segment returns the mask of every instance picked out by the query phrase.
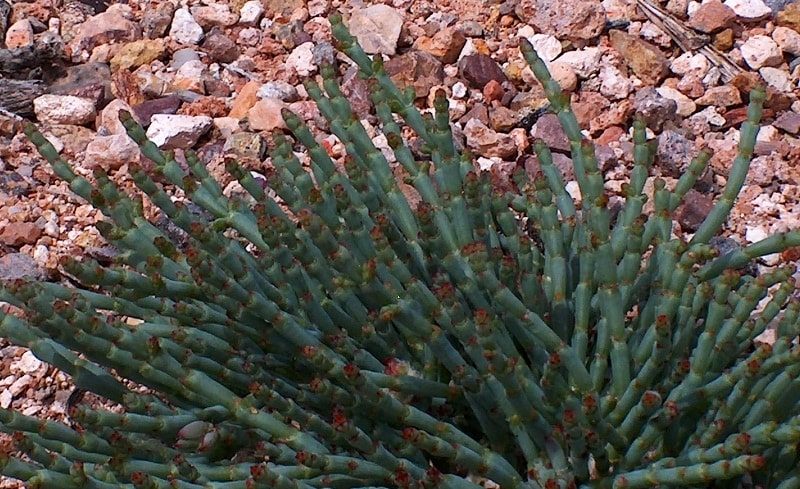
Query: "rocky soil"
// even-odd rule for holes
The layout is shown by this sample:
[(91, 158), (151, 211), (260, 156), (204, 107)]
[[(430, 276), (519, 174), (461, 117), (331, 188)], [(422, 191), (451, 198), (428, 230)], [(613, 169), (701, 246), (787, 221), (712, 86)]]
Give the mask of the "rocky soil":
[[(231, 193), (237, 187), (223, 171), (226, 156), (236, 156), (253, 172), (269, 172), (269, 133), (285, 128), (279, 112), (288, 107), (308, 122), (332, 155), (342, 155), (343, 145), (325, 132), (325, 123), (301, 82), (318, 78), (321, 64), (334, 63), (355, 111), (369, 128), (374, 124), (366, 85), (332, 46), (328, 14), (340, 11), (369, 54), (380, 55), (397, 84), (415, 88), (420, 108), (430, 108), (435, 90), (444, 89), (450, 99), (452, 124), (461, 144), (477, 156), (476, 165), (493, 173), (497, 185), (509, 186), (508, 174), (519, 166), (536, 173), (538, 164), (530, 146), (534, 137), (548, 142), (567, 180), (572, 180), (567, 142), (554, 117), (546, 113), (543, 92), (519, 53), (518, 38), (530, 39), (572, 101), (585, 135), (595, 141), (611, 198), (619, 193), (631, 167), (631, 122), (635, 112), (643, 115), (659, 147), (654, 174), (672, 184), (703, 147), (716, 151), (708, 171), (681, 210), (677, 234), (689, 236), (705, 217), (726, 181), (752, 85), (766, 82), (769, 94), (753, 167), (724, 235), (746, 245), (773, 232), (800, 227), (800, 103), (797, 99), (800, 57), (800, 4), (754, 0), (669, 1), (660, 5), (656, 0), (511, 0), (499, 3), (491, 0), (390, 0), (384, 4), (336, 0), (135, 0), (109, 5), (100, 0), (43, 0), (0, 2), (0, 95), (0, 176), (0, 280), (28, 275), (53, 280), (66, 280), (58, 261), (64, 256), (89, 255), (103, 259), (114, 253), (94, 227), (101, 214), (73, 195), (20, 133), (20, 115), (33, 120), (82, 176), (90, 177), (95, 168), (104, 168), (121, 187), (130, 189), (129, 163), (146, 163), (124, 134), (117, 117), (120, 110), (130, 110), (156, 143), (181, 155), (193, 148)], [(66, 375), (38, 361), (29, 351), (0, 341), (0, 407), (63, 420), (72, 388)], [(792, 252), (762, 260), (761, 268), (797, 259)], [(0, 450), (10, 450), (10, 439), (0, 434)], [(373, 130), (378, 147), (389, 148), (381, 134)], [(18, 482), (0, 479), (0, 488), (18, 487)], [(568, 189), (579, 199), (574, 181)]]

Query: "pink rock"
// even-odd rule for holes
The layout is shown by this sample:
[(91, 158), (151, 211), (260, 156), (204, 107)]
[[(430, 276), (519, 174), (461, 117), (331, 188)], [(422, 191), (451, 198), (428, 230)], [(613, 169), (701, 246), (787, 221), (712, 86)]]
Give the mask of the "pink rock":
[(38, 240), (42, 233), (41, 229), (33, 223), (29, 222), (12, 222), (5, 226), (0, 233), (0, 241), (9, 246), (18, 247), (27, 244), (33, 244)]
[(73, 62), (85, 61), (93, 49), (98, 46), (111, 43), (122, 43), (135, 41), (141, 38), (141, 29), (138, 24), (128, 19), (115, 11), (109, 10), (92, 17), (78, 26), (74, 38), (68, 43), (71, 50)]
[(276, 129), (286, 129), (287, 127), (280, 112), (287, 106), (284, 102), (276, 98), (266, 98), (257, 102), (248, 112), (248, 116), (250, 127), (256, 131), (272, 131)]
[(709, 105), (719, 107), (727, 107), (743, 103), (738, 89), (730, 85), (721, 86), (709, 88), (702, 97), (698, 98), (695, 102), (699, 105)]
[(467, 146), (477, 155), (488, 157), (498, 157), (504, 159), (514, 158), (518, 152), (514, 138), (506, 134), (497, 133), (475, 118), (468, 121), (463, 130), (466, 140)]
[(711, 0), (701, 4), (688, 21), (688, 25), (692, 28), (704, 33), (710, 34), (718, 32), (730, 26), (736, 18), (736, 14), (733, 9), (725, 5), (718, 0)]
[(466, 38), (462, 31), (454, 26), (450, 26), (438, 31), (433, 37), (420, 37), (414, 43), (414, 48), (432, 55), (445, 64), (451, 64), (456, 62), (460, 53), (466, 42)]
[(230, 6), (223, 4), (214, 4), (210, 5), (202, 5), (190, 8), (191, 15), (199, 25), (205, 29), (209, 29), (213, 27), (226, 27), (234, 25), (238, 20), (238, 16), (230, 10)]
[(760, 35), (756, 35), (747, 39), (740, 48), (743, 59), (748, 66), (756, 70), (766, 66), (779, 66), (783, 61), (783, 56), (782, 51), (776, 42), (771, 37)]
[(800, 114), (789, 110), (780, 115), (773, 123), (774, 126), (787, 132), (792, 134), (796, 134), (800, 133)]
[(138, 145), (125, 134), (115, 134), (108, 136), (101, 136), (97, 137), (87, 145), (84, 158), (84, 164), (88, 167), (92, 169), (99, 167), (106, 171), (116, 170), (126, 164), (139, 161), (140, 151)]
[(394, 55), (396, 50), (403, 22), (403, 18), (399, 11), (387, 5), (378, 4), (353, 12), (349, 25), (352, 34), (356, 37), (367, 54), (379, 54)]
[(515, 10), (518, 17), (524, 22), (531, 24), (539, 32), (570, 40), (585, 40), (592, 39), (599, 35), (606, 23), (606, 17), (603, 5), (600, 0), (583, 0), (579, 1), (559, 0), (520, 0)]
[(34, 34), (31, 22), (26, 18), (16, 22), (9, 27), (5, 35), (5, 43), (7, 49), (12, 49), (20, 47), (32, 45), (34, 40)]
[(67, 95), (61, 95), (45, 94), (33, 100), (35, 114), (40, 122), (52, 124), (67, 124), (82, 125), (94, 120), (96, 116), (96, 110), (94, 101), (84, 98)]

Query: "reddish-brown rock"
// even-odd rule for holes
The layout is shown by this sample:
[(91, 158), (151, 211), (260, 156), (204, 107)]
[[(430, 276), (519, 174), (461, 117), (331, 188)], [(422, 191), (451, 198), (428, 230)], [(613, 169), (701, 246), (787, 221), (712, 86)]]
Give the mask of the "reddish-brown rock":
[(36, 242), (42, 234), (42, 230), (35, 224), (30, 222), (12, 222), (5, 226), (0, 233), (0, 241), (6, 245), (14, 247), (18, 247), (27, 244), (32, 244)]
[(506, 75), (497, 63), (490, 56), (481, 54), (476, 54), (463, 57), (459, 63), (459, 69), (460, 73), (470, 84), (474, 88), (483, 89), (489, 82), (493, 80), (499, 83), (507, 81)]
[(721, 31), (730, 26), (736, 18), (735, 12), (730, 8), (718, 0), (711, 0), (701, 4), (688, 21), (688, 25), (694, 29), (704, 33), (711, 34)]

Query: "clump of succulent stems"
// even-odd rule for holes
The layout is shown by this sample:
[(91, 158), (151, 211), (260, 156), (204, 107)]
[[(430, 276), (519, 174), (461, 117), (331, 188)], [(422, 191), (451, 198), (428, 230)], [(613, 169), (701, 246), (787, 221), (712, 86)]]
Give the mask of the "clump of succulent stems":
[[(296, 143), (278, 133), (266, 183), (232, 160), (228, 166), (250, 198), (227, 198), (195, 153), (187, 153), (188, 170), (154, 145), (128, 114), (121, 119), (155, 169), (130, 168), (137, 186), (189, 239), (176, 243), (143, 216), (142, 200), (119, 191), (100, 170), (93, 184), (75, 174), (40, 133), (29, 127), (28, 136), (74, 192), (102, 210), (108, 219), (97, 227), (120, 252), (110, 265), (87, 258), (65, 260), (64, 267), (82, 286), (30, 281), (6, 282), (0, 297), (25, 312), (1, 315), (0, 334), (71, 375), (74, 384), (124, 406), (122, 413), (93, 409), (82, 403), (71, 408), (72, 427), (0, 408), (0, 430), (10, 433), (25, 457), (0, 453), (0, 473), (42, 488), (480, 488), (491, 482), (504, 489), (590, 487), (800, 487), (800, 359), (798, 307), (789, 265), (754, 277), (736, 271), (755, 258), (800, 245), (800, 232), (784, 232), (720, 257), (709, 243), (723, 226), (744, 181), (755, 143), (765, 92), (754, 90), (726, 187), (710, 214), (688, 242), (672, 236), (674, 211), (706, 166), (710, 154), (702, 151), (671, 190), (655, 179), (652, 213), (643, 214), (645, 183), (654, 152), (640, 120), (633, 125), (634, 162), (620, 212), (612, 214), (592, 146), (582, 135), (567, 99), (527, 41), (520, 44), (570, 141), (581, 203), (570, 197), (545, 143), (534, 144), (542, 172), (529, 179), (523, 171), (513, 174), (518, 192), (499, 191), (454, 142), (445, 95), (437, 93), (433, 115), (419, 113), (413, 92), (397, 90), (377, 58), (370, 60), (336, 15), (330, 20), (339, 45), (368, 81), (379, 125), (420, 202), (411, 206), (384, 154), (376, 148), (339, 89), (333, 67), (322, 67), (322, 88), (311, 81), (305, 87), (348, 152), (341, 165), (334, 161), (297, 116), (283, 113)], [(194, 213), (167, 194), (161, 182), (170, 182), (206, 212)], [(427, 157), (420, 160), (405, 143), (404, 125), (422, 139)], [(772, 345), (753, 341), (769, 327), (776, 331)], [(151, 394), (134, 393), (120, 377), (148, 387)], [(311, 157), (307, 167), (295, 156), (301, 145)]]

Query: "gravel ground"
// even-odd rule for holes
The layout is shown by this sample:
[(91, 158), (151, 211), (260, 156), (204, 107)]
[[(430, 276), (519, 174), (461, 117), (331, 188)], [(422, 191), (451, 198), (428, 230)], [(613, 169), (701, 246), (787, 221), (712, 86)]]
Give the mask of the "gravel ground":
[[(635, 112), (643, 114), (660, 147), (653, 174), (673, 183), (701, 148), (716, 150), (710, 168), (680, 213), (675, 233), (688, 237), (705, 216), (724, 185), (745, 111), (750, 87), (759, 80), (769, 85), (769, 95), (753, 168), (723, 235), (741, 243), (756, 242), (768, 233), (800, 227), (800, 139), (800, 107), (797, 96), (800, 43), (800, 4), (738, 0), (704, 2), (640, 0), (519, 0), (506, 2), (397, 0), (384, 4), (336, 0), (190, 1), (179, 4), (143, 0), (107, 5), (98, 0), (40, 0), (7, 4), (9, 16), (0, 63), (0, 103), (10, 110), (0, 112), (0, 280), (29, 274), (52, 280), (67, 280), (59, 264), (62, 257), (87, 255), (103, 259), (113, 253), (94, 226), (102, 216), (71, 193), (19, 132), (19, 114), (35, 120), (80, 174), (90, 177), (94, 168), (104, 168), (122, 188), (132, 188), (127, 165), (140, 157), (123, 135), (115, 115), (122, 109), (131, 110), (156, 141), (178, 154), (193, 147), (231, 192), (236, 190), (222, 169), (225, 155), (235, 155), (256, 173), (271, 166), (263, 153), (272, 130), (283, 128), (279, 109), (289, 107), (309, 123), (333, 155), (341, 154), (342, 144), (324, 132), (325, 126), (301, 81), (319, 77), (319, 63), (336, 59), (344, 88), (365, 125), (375, 122), (365, 101), (366, 88), (332, 49), (328, 14), (341, 11), (368, 51), (382, 56), (398, 84), (415, 87), (420, 108), (429, 108), (435, 90), (444, 89), (450, 99), (452, 120), (460, 142), (478, 155), (477, 165), (494, 173), (498, 185), (508, 185), (508, 174), (518, 166), (534, 172), (538, 164), (529, 147), (533, 137), (542, 138), (555, 150), (556, 162), (569, 181), (571, 172), (564, 137), (551, 116), (542, 116), (543, 94), (519, 55), (518, 39), (525, 36), (533, 43), (571, 99), (585, 134), (596, 142), (611, 198), (620, 191), (631, 167), (629, 127)], [(67, 376), (38, 361), (30, 352), (0, 340), (0, 407), (65, 421), (65, 406), (73, 390)], [(13, 82), (35, 95), (10, 109)], [(762, 259), (760, 268), (798, 259), (795, 252)], [(10, 439), (0, 434), (0, 451), (10, 449)], [(0, 479), (0, 488), (20, 487), (16, 481)], [(82, 402), (102, 403), (90, 395)]]

